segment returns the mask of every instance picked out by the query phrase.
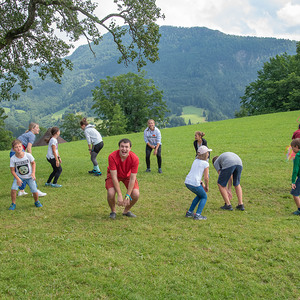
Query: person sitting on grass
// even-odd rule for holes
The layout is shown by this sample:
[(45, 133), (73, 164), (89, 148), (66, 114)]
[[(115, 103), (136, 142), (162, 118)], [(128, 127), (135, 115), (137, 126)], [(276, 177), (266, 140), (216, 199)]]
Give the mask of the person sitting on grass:
[(16, 210), (16, 201), (17, 191), (20, 186), (24, 183), (28, 184), (29, 187), (33, 195), (36, 207), (42, 207), (42, 205), (38, 199), (38, 194), (35, 173), (36, 169), (36, 165), (33, 156), (29, 153), (23, 151), (22, 142), (17, 139), (12, 142), (12, 148), (15, 153), (10, 159), (10, 167), (11, 173), (14, 178), (13, 183), (11, 189), (11, 200), (12, 202), (8, 210)]
[(92, 163), (93, 163), (93, 170), (89, 171), (88, 170), (89, 174), (93, 174), (95, 176), (101, 176), (102, 174), (99, 167), (97, 160), (97, 156), (104, 145), (101, 134), (95, 129), (95, 125), (92, 125), (87, 122), (86, 118), (83, 118), (80, 122), (81, 129), (83, 130), (88, 144), (88, 150), (90, 154)]
[(294, 215), (300, 215), (300, 138), (296, 138), (291, 142), (291, 146), (294, 153), (296, 154), (293, 163), (292, 182), (292, 188), (291, 193), (293, 196), (295, 203), (297, 207), (297, 211), (293, 212)]
[[(116, 209), (115, 196), (117, 193), (117, 204), (124, 207), (123, 215), (129, 217), (137, 217), (130, 210), (135, 204), (139, 198), (139, 187), (138, 182), (136, 178), (138, 170), (139, 163), (139, 159), (137, 155), (131, 151), (132, 145), (130, 139), (121, 139), (119, 142), (119, 150), (114, 151), (109, 155), (108, 160), (107, 176), (105, 186), (107, 190), (107, 198), (111, 211), (110, 216), (111, 220), (116, 218)], [(124, 198), (120, 188), (120, 181), (122, 181), (127, 188), (127, 192)]]
[(221, 209), (228, 210), (232, 211), (233, 209), (231, 203), (232, 196), (231, 187), (233, 183), (236, 193), (238, 200), (238, 204), (235, 208), (239, 210), (244, 211), (244, 206), (242, 198), (242, 189), (240, 183), (241, 175), (243, 167), (242, 161), (238, 155), (234, 153), (230, 152), (225, 152), (219, 156), (215, 156), (212, 161), (215, 168), (219, 175), (218, 180), (218, 184), (219, 190), (223, 198), (225, 205), (221, 207)]
[[(62, 162), (58, 152), (58, 142), (57, 138), (59, 137), (60, 133), (60, 131), (58, 127), (52, 127), (50, 133), (51, 133), (50, 137), (45, 139), (45, 140), (48, 144), (48, 149), (46, 157), (48, 162), (50, 163), (53, 169), (52, 173), (50, 174), (45, 186), (51, 186), (57, 188), (62, 187), (62, 185), (58, 184), (57, 183), (58, 179), (60, 176), (62, 172), (61, 162)], [(53, 183), (51, 183), (51, 182), (53, 178)]]
[[(209, 187), (208, 188), (209, 178), (209, 164), (207, 161), (209, 153), (213, 149), (209, 149), (205, 146), (200, 146), (197, 151), (197, 156), (193, 163), (190, 171), (186, 177), (185, 182), (186, 187), (197, 196), (194, 198), (190, 207), (186, 214), (186, 217), (192, 217), (196, 220), (206, 220), (207, 218), (201, 215), (202, 212), (207, 200), (207, 194)], [(194, 210), (198, 203), (199, 204), (195, 215)], [(202, 177), (204, 173), (204, 184), (202, 181)]]

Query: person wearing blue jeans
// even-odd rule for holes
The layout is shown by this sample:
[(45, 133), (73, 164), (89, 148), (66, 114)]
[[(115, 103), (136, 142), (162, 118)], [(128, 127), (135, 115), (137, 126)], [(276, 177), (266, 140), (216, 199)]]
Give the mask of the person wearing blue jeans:
[[(186, 187), (196, 195), (196, 196), (193, 200), (191, 205), (189, 209), (186, 213), (186, 217), (191, 217), (196, 220), (206, 220), (207, 218), (201, 214), (203, 210), (207, 200), (207, 194), (209, 187), (208, 188), (209, 180), (209, 164), (207, 161), (209, 154), (212, 150), (207, 148), (206, 146), (200, 146), (197, 151), (197, 156), (193, 163), (190, 171), (186, 177), (185, 182)], [(194, 215), (194, 211), (198, 203), (199, 203), (198, 207)], [(202, 177), (204, 178), (204, 182), (202, 182)]]

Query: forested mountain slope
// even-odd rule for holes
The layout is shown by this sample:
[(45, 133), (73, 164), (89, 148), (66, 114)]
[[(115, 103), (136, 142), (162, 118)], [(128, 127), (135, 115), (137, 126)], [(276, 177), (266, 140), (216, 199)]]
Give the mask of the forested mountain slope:
[[(216, 120), (234, 117), (234, 111), (239, 109), (240, 99), (244, 92), (245, 86), (256, 79), (257, 72), (270, 57), (286, 52), (290, 54), (296, 54), (296, 41), (270, 38), (245, 37), (228, 35), (221, 32), (200, 27), (184, 28), (162, 26), (160, 30), (162, 37), (159, 45), (160, 51), (160, 61), (154, 64), (149, 62), (145, 68), (148, 77), (153, 79), (157, 87), (162, 90), (169, 107), (175, 113), (179, 111), (181, 106), (191, 105), (205, 109), (208, 113), (208, 120)], [(72, 112), (81, 112), (91, 115), (92, 97), (91, 90), (99, 84), (99, 80), (108, 76), (113, 76), (129, 72), (138, 72), (131, 66), (117, 65), (118, 54), (114, 44), (109, 35), (105, 35), (102, 42), (97, 46), (93, 46), (95, 57), (87, 45), (81, 46), (69, 57), (74, 64), (74, 69), (65, 73), (61, 85), (55, 83), (48, 79), (44, 81), (33, 75), (33, 89), (20, 97), (18, 101), (7, 103), (2, 102), (2, 106), (11, 107), (27, 111), (26, 118), (32, 118), (46, 127), (53, 123), (51, 116), (56, 112), (67, 108)], [(11, 115), (8, 123), (20, 122), (15, 115)]]

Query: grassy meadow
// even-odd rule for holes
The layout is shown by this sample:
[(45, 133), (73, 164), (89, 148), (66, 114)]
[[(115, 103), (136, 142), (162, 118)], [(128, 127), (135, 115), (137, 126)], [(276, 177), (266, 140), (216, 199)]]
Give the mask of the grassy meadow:
[[(133, 141), (132, 151), (141, 158), (138, 176), (141, 197), (132, 211), (138, 216), (135, 220), (123, 217), (121, 208), (117, 208), (117, 220), (108, 219), (110, 211), (106, 201), (105, 176), (95, 178), (86, 173), (92, 168), (86, 141), (72, 142), (59, 145), (63, 171), (58, 183), (64, 185), (60, 190), (43, 186), (52, 170), (46, 159), (47, 147), (32, 148), (37, 164), (37, 181), (40, 189), (49, 195), (40, 199), (43, 205), (40, 209), (34, 208), (32, 195), (17, 198), (17, 211), (9, 211), (12, 177), (9, 170), (9, 151), (0, 152), (1, 191), (0, 196), (1, 237), (0, 242), (0, 299), (300, 299), (300, 261), (299, 257), (300, 241), (299, 217), (291, 214), (297, 209), (290, 194), (292, 162), (287, 160), (284, 152), (298, 126), (297, 120), (300, 111), (251, 117), (166, 129), (162, 130), (162, 144), (163, 174), (157, 174), (156, 158), (152, 155), (152, 173), (145, 173), (145, 146), (142, 132), (125, 136)], [(241, 184), (243, 188), (245, 211), (222, 211), (219, 207), (224, 204), (216, 186), (217, 172), (210, 166), (210, 189), (203, 215), (208, 217), (206, 221), (196, 221), (183, 217), (194, 196), (184, 185), (184, 179), (189, 171), (195, 156), (193, 144), (195, 130), (205, 131), (209, 147), (213, 149), (212, 157), (226, 151), (236, 152), (242, 159), (244, 166)], [(97, 159), (105, 175), (109, 153), (117, 149), (117, 143), (122, 136), (104, 137), (104, 146)], [(235, 194), (231, 204), (238, 205)]]

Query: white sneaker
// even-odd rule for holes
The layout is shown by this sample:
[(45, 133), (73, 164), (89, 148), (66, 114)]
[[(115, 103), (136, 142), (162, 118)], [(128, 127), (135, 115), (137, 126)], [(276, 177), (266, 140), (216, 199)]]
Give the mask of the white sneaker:
[(19, 196), (23, 196), (29, 194), (23, 190), (24, 191), (19, 190), (18, 195)]
[(37, 190), (39, 198), (40, 197), (42, 197), (47, 195), (47, 193), (44, 193), (39, 190)]

